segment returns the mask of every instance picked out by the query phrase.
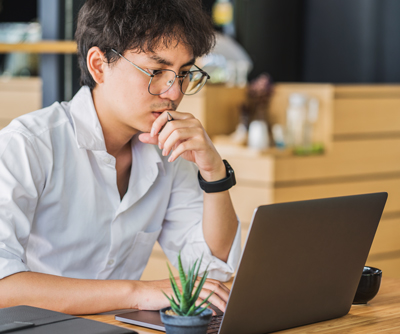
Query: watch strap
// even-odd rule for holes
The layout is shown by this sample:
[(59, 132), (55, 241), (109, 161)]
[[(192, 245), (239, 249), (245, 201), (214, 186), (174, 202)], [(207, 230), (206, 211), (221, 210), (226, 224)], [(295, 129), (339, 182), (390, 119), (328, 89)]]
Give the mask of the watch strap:
[(220, 192), (228, 190), (237, 183), (236, 182), (236, 181), (234, 172), (232, 168), (229, 163), (225, 160), (223, 160), (226, 170), (226, 177), (220, 180), (216, 181), (209, 182), (205, 181), (201, 175), (200, 170), (198, 173), (198, 178), (201, 189), (207, 193), (213, 193)]

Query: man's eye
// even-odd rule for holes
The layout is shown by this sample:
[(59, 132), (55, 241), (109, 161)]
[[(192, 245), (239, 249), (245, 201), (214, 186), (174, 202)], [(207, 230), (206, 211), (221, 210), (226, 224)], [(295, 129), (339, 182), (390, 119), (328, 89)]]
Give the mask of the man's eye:
[(180, 73), (179, 71), (179, 76), (185, 76), (191, 71), (181, 71)]
[(156, 75), (163, 73), (162, 72), (162, 70), (157, 70), (149, 69), (147, 70), (151, 73), (149, 74)]

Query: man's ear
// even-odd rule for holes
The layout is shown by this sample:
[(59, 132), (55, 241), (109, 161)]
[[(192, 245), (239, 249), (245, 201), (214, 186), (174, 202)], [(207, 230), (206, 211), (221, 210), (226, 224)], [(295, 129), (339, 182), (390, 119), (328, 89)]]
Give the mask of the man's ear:
[(88, 70), (96, 83), (100, 84), (104, 82), (104, 68), (107, 64), (104, 53), (97, 47), (93, 47), (89, 49), (87, 56), (87, 66)]

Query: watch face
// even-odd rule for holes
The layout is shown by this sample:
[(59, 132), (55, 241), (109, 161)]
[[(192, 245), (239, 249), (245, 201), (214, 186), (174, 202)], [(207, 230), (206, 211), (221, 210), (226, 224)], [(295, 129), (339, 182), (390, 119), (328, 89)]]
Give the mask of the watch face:
[(227, 161), (228, 160), (223, 160), (224, 163), (226, 167), (227, 171), (228, 175), (229, 174), (228, 178), (229, 176), (232, 180), (232, 186), (236, 184), (236, 181), (233, 168), (230, 165)]

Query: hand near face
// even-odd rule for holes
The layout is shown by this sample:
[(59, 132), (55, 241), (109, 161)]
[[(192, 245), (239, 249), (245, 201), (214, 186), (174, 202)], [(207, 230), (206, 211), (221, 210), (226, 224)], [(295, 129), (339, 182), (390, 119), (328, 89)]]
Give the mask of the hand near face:
[(203, 178), (209, 182), (218, 180), (224, 178), (226, 175), (225, 167), (220, 156), (200, 122), (192, 114), (174, 111), (168, 111), (174, 120), (168, 122), (168, 114), (165, 110), (154, 122), (150, 133), (144, 133), (139, 135), (139, 139), (145, 143), (158, 145), (164, 156), (171, 154), (168, 160), (170, 162), (174, 161), (180, 156), (189, 161), (196, 163)]

